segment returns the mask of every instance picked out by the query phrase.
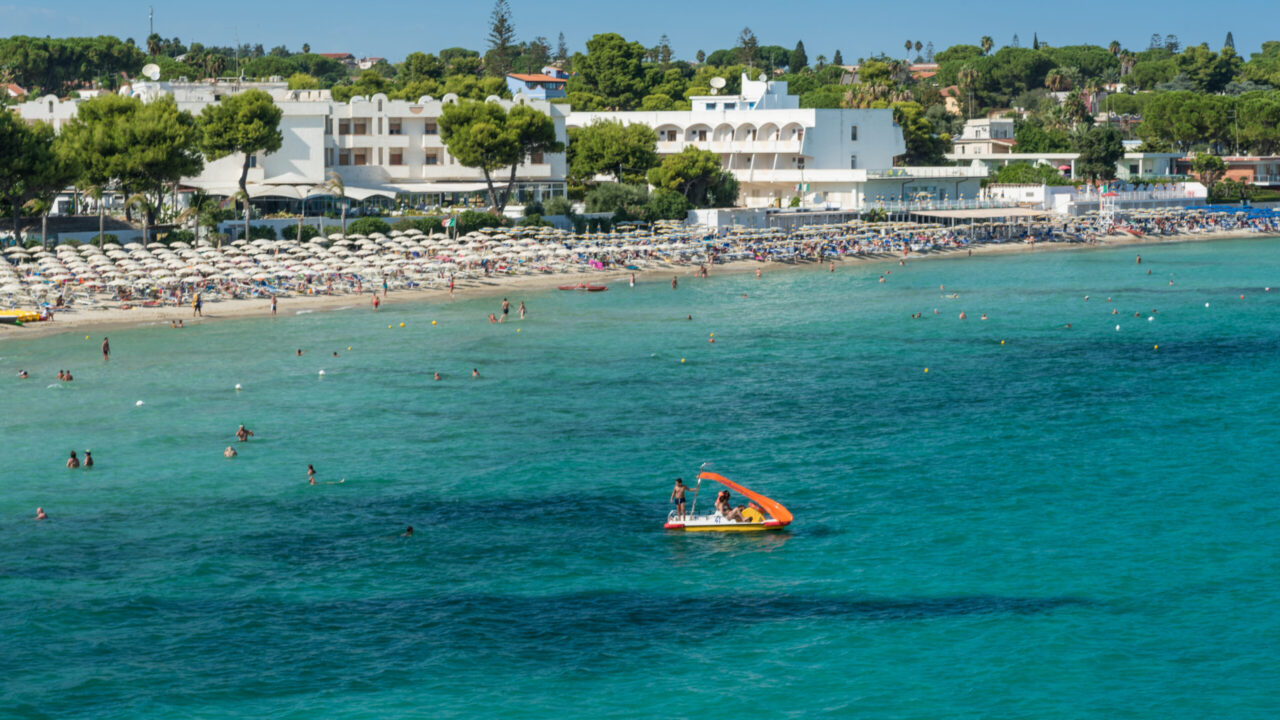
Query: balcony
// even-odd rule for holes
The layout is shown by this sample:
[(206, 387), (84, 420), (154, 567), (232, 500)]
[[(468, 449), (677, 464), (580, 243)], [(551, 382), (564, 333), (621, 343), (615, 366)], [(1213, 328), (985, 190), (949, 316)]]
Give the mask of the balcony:
[(987, 177), (988, 172), (986, 167), (961, 167), (940, 166), (936, 167), (908, 167), (872, 170), (866, 170), (867, 179), (893, 179), (904, 180), (937, 178), (958, 179)]

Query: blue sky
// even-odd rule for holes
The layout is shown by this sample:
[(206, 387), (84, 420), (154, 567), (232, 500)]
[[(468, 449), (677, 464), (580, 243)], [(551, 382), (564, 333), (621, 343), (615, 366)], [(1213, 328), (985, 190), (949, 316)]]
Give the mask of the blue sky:
[[(648, 0), (644, 3), (609, 0), (509, 0), (520, 40), (542, 35), (554, 42), (563, 31), (571, 51), (581, 49), (592, 34), (611, 31), (651, 46), (666, 32), (678, 57), (690, 58), (698, 51), (733, 46), (742, 27), (750, 26), (763, 43), (790, 47), (803, 38), (811, 61), (820, 53), (830, 57), (838, 47), (847, 62), (882, 52), (901, 54), (905, 39), (932, 41), (937, 51), (961, 42), (976, 43), (982, 35), (991, 35), (998, 45), (1008, 44), (1015, 32), (1028, 47), (1034, 33), (1056, 45), (1088, 43), (1104, 45), (1115, 38), (1131, 49), (1145, 49), (1151, 33), (1176, 34), (1185, 45), (1206, 42), (1216, 50), (1232, 30), (1238, 50), (1247, 57), (1265, 40), (1280, 39), (1280, 3), (1275, 0), (1163, 0), (1159, 3), (1102, 1), (969, 3), (935, 0), (869, 3), (828, 0), (763, 4), (746, 0)], [(155, 30), (163, 36), (231, 46), (238, 32), (240, 41), (270, 47), (283, 44), (296, 51), (305, 41), (314, 52), (350, 52), (358, 56), (382, 56), (396, 62), (415, 50), (431, 52), (454, 45), (483, 49), (492, 1), (388, 0), (220, 0), (216, 2), (49, 0), (37, 4), (0, 2), (0, 35), (22, 34), (59, 36), (108, 34), (142, 40), (146, 37), (148, 5), (155, 7)]]

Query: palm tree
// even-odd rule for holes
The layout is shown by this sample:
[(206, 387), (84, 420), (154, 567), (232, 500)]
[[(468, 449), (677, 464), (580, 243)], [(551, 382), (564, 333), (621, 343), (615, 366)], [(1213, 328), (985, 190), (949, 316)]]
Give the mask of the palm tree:
[(1060, 92), (1072, 89), (1072, 82), (1069, 73), (1063, 68), (1055, 68), (1046, 75), (1044, 83), (1045, 87), (1054, 92)]
[(1113, 56), (1119, 56), (1122, 47), (1119, 41), (1114, 40), (1109, 43), (1108, 49)]
[(343, 235), (346, 236), (346, 212), (347, 208), (345, 190), (345, 185), (341, 176), (335, 171), (330, 171), (324, 186), (325, 190), (335, 195), (339, 198), (340, 202), (341, 222)]
[(923, 43), (918, 40), (914, 42), (914, 48), (916, 52), (918, 57), (923, 48)]
[(1130, 73), (1137, 60), (1135, 55), (1132, 51), (1122, 50), (1119, 57), (1121, 66), (1121, 75), (1123, 76)]
[(971, 119), (973, 114), (973, 106), (972, 91), (977, 78), (977, 72), (971, 65), (964, 65), (957, 73), (957, 83), (962, 93), (962, 100), (968, 99), (965, 102), (967, 113)]
[(175, 225), (182, 226), (188, 222), (192, 223), (195, 240), (196, 245), (199, 241), (199, 225), (198, 221), (200, 209), (198, 205), (192, 204), (176, 216), (174, 220)]
[(126, 210), (134, 206), (138, 206), (141, 212), (142, 222), (142, 241), (145, 246), (149, 241), (149, 216), (152, 209), (152, 205), (150, 201), (144, 193), (136, 193), (128, 198), (125, 203)]
[(994, 45), (992, 38), (988, 36), (983, 36), (980, 42), (980, 46), (984, 55), (989, 54)]
[(909, 55), (913, 46), (913, 42), (910, 40), (906, 40), (904, 44), (905, 51)]

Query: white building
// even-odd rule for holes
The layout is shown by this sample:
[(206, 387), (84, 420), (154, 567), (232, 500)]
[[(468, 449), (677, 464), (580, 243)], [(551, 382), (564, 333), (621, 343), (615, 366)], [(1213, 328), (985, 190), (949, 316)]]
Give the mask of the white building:
[[(458, 100), (451, 94), (438, 99), (427, 96), (414, 101), (390, 100), (384, 95), (352, 98), (348, 103), (335, 102), (327, 90), (289, 90), (283, 82), (261, 83), (213, 82), (191, 83), (143, 82), (124, 87), (120, 92), (147, 100), (172, 94), (179, 108), (198, 115), (204, 107), (255, 86), (271, 94), (283, 114), (280, 126), (284, 141), (278, 152), (252, 156), (247, 180), (250, 197), (292, 200), (324, 195), (319, 189), (333, 171), (342, 178), (347, 198), (360, 201), (377, 196), (403, 199), (414, 205), (451, 205), (487, 188), (480, 170), (461, 166), (447, 151), (439, 135), (439, 118), (445, 105)], [(518, 168), (513, 203), (564, 195), (566, 167), (565, 153), (536, 156)], [(243, 156), (233, 156), (207, 163), (201, 175), (186, 180), (184, 184), (227, 196), (237, 191)], [(50, 122), (57, 129), (76, 115), (79, 100), (63, 100), (49, 96), (16, 106), (24, 120)], [(566, 107), (520, 96), (512, 102), (490, 98), (508, 108), (515, 103), (525, 103), (549, 115), (555, 124), (557, 139), (564, 143)], [(507, 173), (501, 171), (498, 184), (505, 185)]]
[(647, 125), (658, 133), (657, 152), (661, 155), (675, 154), (690, 146), (719, 153), (723, 167), (733, 173), (740, 183), (740, 204), (750, 207), (788, 206), (792, 197), (800, 197), (806, 207), (857, 209), (874, 205), (879, 201), (976, 198), (980, 179), (988, 174), (985, 167), (894, 167), (894, 158), (906, 152), (902, 131), (888, 109), (800, 109), (798, 97), (787, 93), (787, 82), (748, 79), (744, 74), (740, 95), (693, 96), (690, 111), (571, 112), (566, 123), (571, 127), (584, 127), (602, 119)]
[[(1075, 152), (1018, 152), (1014, 132), (1014, 120), (1007, 118), (981, 118), (968, 120), (960, 137), (953, 142), (953, 152), (946, 155), (948, 159), (975, 168), (982, 166), (993, 169), (1012, 164), (1046, 165), (1060, 171), (1066, 178), (1077, 179), (1076, 163), (1080, 154)], [(1142, 179), (1166, 179), (1177, 175), (1176, 161), (1181, 157), (1182, 153), (1165, 153), (1139, 152), (1134, 149), (1125, 152), (1123, 158), (1117, 162), (1116, 177), (1123, 180)]]

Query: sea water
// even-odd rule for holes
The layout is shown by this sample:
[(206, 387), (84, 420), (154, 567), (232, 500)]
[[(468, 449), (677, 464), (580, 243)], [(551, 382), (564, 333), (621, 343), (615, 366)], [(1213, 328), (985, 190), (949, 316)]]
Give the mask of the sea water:
[[(284, 299), (280, 316), (170, 327), (162, 324), (0, 343), (0, 714), (15, 717), (142, 718), (486, 717), (1271, 718), (1280, 708), (1280, 498), (1276, 483), (1280, 361), (1280, 241), (1258, 240), (881, 263), (732, 275), (612, 284), (608, 293), (526, 292), (527, 319), (488, 324), (501, 297), (299, 314)], [(663, 532), (672, 482), (710, 461), (714, 470), (784, 503), (796, 516), (788, 532), (724, 535)], [(91, 449), (93, 470), (65, 470), (68, 451)], [(702, 484), (697, 507), (709, 508), (717, 487)], [(256, 433), (246, 444), (232, 437), (240, 423)], [(100, 359), (102, 335), (111, 336), (112, 360)]]

